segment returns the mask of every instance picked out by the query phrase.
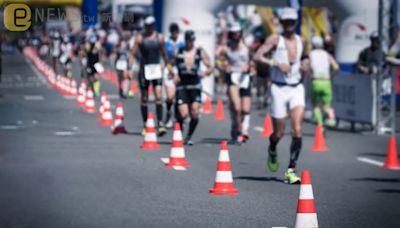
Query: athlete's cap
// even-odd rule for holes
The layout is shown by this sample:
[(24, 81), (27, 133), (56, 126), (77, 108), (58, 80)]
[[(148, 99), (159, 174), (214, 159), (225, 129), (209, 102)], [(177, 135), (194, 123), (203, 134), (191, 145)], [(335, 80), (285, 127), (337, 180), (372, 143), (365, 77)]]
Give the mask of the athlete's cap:
[(144, 21), (144, 24), (147, 25), (151, 25), (155, 23), (155, 18), (152, 16), (147, 16)]
[(239, 23), (235, 23), (231, 24), (229, 28), (229, 32), (238, 32), (242, 31), (242, 29)]
[(315, 47), (322, 47), (323, 45), (323, 39), (319, 36), (313, 36), (311, 40), (312, 45)]
[(185, 40), (192, 41), (194, 41), (196, 39), (195, 34), (196, 33), (192, 30), (187, 30), (185, 33), (184, 38), (185, 36)]
[(379, 34), (375, 31), (370, 34), (370, 39), (373, 40), (379, 40)]
[(290, 7), (286, 7), (282, 9), (280, 15), (280, 20), (296, 20), (298, 19), (298, 15), (296, 9)]

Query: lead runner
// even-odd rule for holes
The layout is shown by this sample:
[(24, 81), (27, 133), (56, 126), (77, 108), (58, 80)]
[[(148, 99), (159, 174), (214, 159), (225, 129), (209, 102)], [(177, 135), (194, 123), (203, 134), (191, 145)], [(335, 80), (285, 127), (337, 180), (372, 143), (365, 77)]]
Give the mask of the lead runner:
[[(302, 82), (301, 70), (306, 70), (308, 66), (308, 62), (302, 39), (295, 32), (296, 25), (298, 17), (296, 9), (290, 8), (285, 8), (281, 11), (280, 18), (280, 22), (283, 28), (283, 34), (272, 34), (256, 53), (255, 60), (264, 63), (269, 64), (271, 68), (271, 79), (272, 83), (271, 90), (271, 96), (272, 100), (271, 109), (271, 113), (274, 131), (270, 138), (270, 143), (268, 151), (268, 167), (271, 172), (276, 172), (279, 168), (279, 163), (277, 159), (277, 144), (284, 135), (286, 118), (289, 114), (291, 120), (292, 134), (292, 141), (290, 147), (290, 159), (288, 169), (284, 175), (284, 183), (295, 184), (300, 183), (300, 178), (296, 175), (295, 170), (301, 149), (302, 145), (302, 130), (305, 102), (305, 91)], [(273, 54), (271, 59), (267, 58), (268, 54)]]

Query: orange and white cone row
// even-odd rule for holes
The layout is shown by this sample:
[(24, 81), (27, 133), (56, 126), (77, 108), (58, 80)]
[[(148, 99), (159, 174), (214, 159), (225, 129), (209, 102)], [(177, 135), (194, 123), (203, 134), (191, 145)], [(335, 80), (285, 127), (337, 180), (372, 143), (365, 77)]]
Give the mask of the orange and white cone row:
[(76, 97), (78, 94), (77, 88), (77, 84), (75, 80), (71, 80), (71, 95), (72, 97)]
[(97, 117), (101, 119), (102, 117), (102, 115), (104, 111), (104, 104), (107, 99), (108, 101), (108, 98), (105, 92), (103, 90), (100, 101), (100, 105)]
[(113, 124), (113, 119), (110, 104), (109, 100), (106, 100), (104, 103), (104, 110), (102, 114), (100, 125), (105, 126), (112, 126)]
[(89, 86), (89, 89), (88, 89), (86, 98), (85, 103), (84, 111), (89, 112), (87, 113), (92, 113), (96, 112), (95, 101), (94, 101), (92, 89)]
[(179, 123), (175, 123), (174, 128), (173, 136), (170, 154), (169, 162), (165, 164), (165, 166), (172, 167), (177, 167), (175, 166), (184, 167), (189, 167), (189, 163), (187, 161), (185, 157), (185, 153), (184, 149), (183, 140), (181, 129)]
[(86, 86), (85, 82), (82, 81), (80, 85), (79, 92), (77, 99), (76, 106), (81, 107), (85, 105), (86, 88)]
[(299, 195), (297, 211), (295, 228), (318, 228), (317, 212), (316, 210), (313, 193), (311, 182), (311, 178), (310, 174), (308, 170), (305, 170), (302, 172), (301, 179), (300, 193)]
[(153, 118), (153, 114), (150, 112), (149, 111), (146, 123), (146, 132), (144, 137), (144, 141), (140, 147), (142, 149), (160, 149), (161, 147), (157, 142), (157, 138), (154, 120)]
[(215, 183), (213, 188), (209, 190), (209, 194), (217, 194), (234, 195), (239, 194), (239, 191), (236, 189), (234, 187), (232, 175), (230, 159), (228, 150), (227, 141), (222, 141), (221, 146), (217, 168)]
[(126, 134), (127, 132), (124, 125), (124, 114), (123, 105), (122, 101), (118, 101), (116, 109), (116, 117), (114, 121), (114, 126), (112, 132), (112, 134), (120, 134), (118, 133)]

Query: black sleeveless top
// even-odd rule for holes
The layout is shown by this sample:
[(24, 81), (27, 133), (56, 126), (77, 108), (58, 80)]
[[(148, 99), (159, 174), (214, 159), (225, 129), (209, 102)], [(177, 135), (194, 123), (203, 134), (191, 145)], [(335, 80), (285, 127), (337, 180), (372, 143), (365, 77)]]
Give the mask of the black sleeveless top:
[(161, 45), (159, 40), (158, 33), (156, 33), (156, 39), (144, 38), (143, 39), (141, 47), (140, 45), (141, 59), (141, 63), (142, 65), (149, 64), (158, 64), (160, 63), (161, 49), (160, 50)]
[(200, 85), (201, 80), (198, 74), (199, 69), (200, 71), (201, 53), (201, 49), (196, 49), (196, 53), (194, 59), (195, 64), (194, 64), (193, 68), (189, 69), (186, 66), (184, 56), (184, 47), (178, 50), (178, 53), (176, 59), (176, 64), (178, 71), (178, 72), (180, 79), (178, 86), (186, 86), (190, 85), (191, 86), (195, 86)]

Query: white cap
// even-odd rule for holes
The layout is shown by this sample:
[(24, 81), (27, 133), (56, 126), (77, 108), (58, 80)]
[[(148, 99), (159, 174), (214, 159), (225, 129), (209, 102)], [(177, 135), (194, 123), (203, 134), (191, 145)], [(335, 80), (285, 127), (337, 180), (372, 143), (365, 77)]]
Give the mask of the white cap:
[(242, 31), (241, 27), (239, 23), (233, 23), (229, 28), (229, 32), (238, 32)]
[(298, 19), (298, 15), (296, 9), (290, 7), (286, 7), (282, 9), (280, 15), (280, 20), (296, 20)]
[(144, 21), (145, 26), (146, 25), (150, 25), (155, 23), (155, 18), (152, 16), (147, 16)]
[(311, 40), (312, 45), (315, 47), (322, 47), (323, 45), (323, 39), (319, 36), (313, 36)]

